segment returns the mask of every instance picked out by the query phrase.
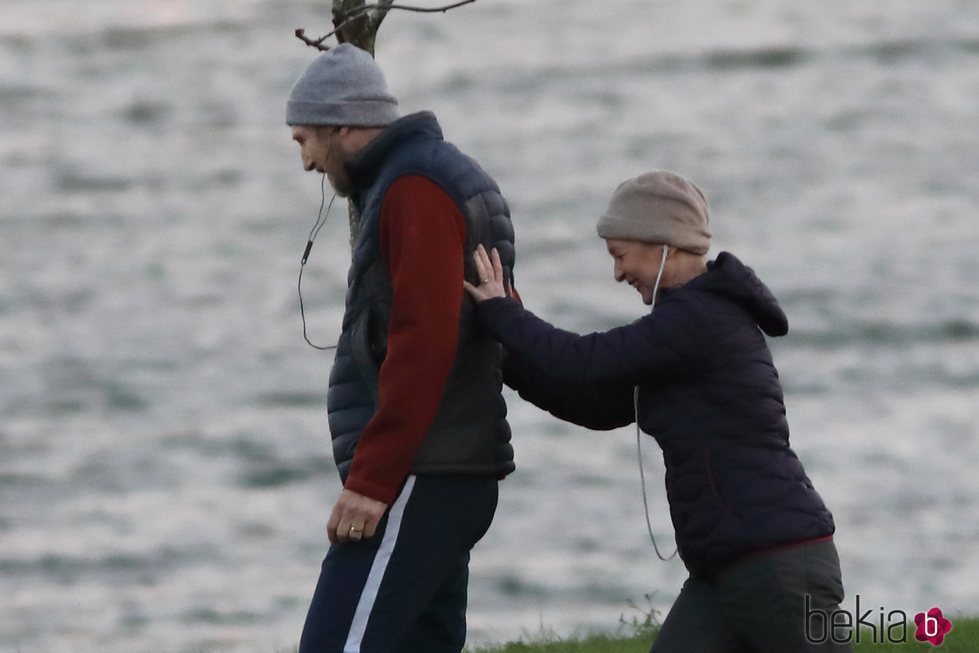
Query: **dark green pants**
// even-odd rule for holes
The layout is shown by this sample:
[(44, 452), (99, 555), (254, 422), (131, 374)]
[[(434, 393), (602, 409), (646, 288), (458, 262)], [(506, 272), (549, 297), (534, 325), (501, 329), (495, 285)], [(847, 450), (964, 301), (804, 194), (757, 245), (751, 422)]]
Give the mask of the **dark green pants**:
[[(852, 644), (835, 643), (823, 615), (832, 615), (844, 598), (839, 559), (833, 541), (824, 541), (746, 556), (727, 567), (712, 579), (688, 578), (652, 646), (650, 653), (841, 653), (852, 651)], [(846, 639), (846, 631), (837, 631), (837, 640)]]

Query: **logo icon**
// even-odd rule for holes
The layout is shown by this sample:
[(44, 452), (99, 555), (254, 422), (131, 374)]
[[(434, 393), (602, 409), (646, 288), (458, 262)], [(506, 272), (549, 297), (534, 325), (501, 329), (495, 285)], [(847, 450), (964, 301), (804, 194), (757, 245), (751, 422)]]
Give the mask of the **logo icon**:
[(922, 612), (915, 615), (914, 620), (917, 627), (915, 635), (915, 639), (923, 642), (928, 641), (933, 647), (938, 647), (942, 645), (945, 635), (952, 630), (952, 622), (943, 616), (941, 609), (937, 606), (932, 608), (926, 613)]

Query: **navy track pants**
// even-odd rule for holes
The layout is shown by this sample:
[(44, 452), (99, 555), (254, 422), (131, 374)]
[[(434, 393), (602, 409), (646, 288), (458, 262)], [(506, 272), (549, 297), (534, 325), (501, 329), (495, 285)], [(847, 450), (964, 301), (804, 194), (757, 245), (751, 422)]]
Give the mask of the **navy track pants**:
[(358, 542), (332, 545), (324, 560), (300, 642), (299, 653), (459, 653), (465, 644), (469, 552), (487, 531), (495, 513), (498, 496), (498, 480), (484, 476), (410, 476), (381, 521), (374, 537)]

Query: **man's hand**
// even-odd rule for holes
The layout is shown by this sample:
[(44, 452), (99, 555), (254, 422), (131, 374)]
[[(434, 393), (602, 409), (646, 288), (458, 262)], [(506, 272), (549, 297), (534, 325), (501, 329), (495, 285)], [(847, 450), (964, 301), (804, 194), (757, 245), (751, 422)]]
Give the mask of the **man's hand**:
[(364, 538), (369, 538), (374, 536), (379, 522), (387, 509), (387, 504), (356, 493), (352, 491), (344, 489), (337, 500), (327, 525), (327, 535), (331, 543), (357, 542)]

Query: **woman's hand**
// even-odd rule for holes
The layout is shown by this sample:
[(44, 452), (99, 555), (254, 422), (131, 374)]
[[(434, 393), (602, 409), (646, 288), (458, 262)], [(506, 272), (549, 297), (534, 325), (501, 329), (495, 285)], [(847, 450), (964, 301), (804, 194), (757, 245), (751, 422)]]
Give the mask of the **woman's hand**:
[(492, 262), (483, 245), (479, 245), (473, 255), (477, 274), (481, 281), (480, 286), (475, 286), (464, 280), (464, 287), (478, 303), (487, 299), (505, 297), (510, 295), (505, 288), (501, 261), (498, 251), (494, 248), (492, 252)]

